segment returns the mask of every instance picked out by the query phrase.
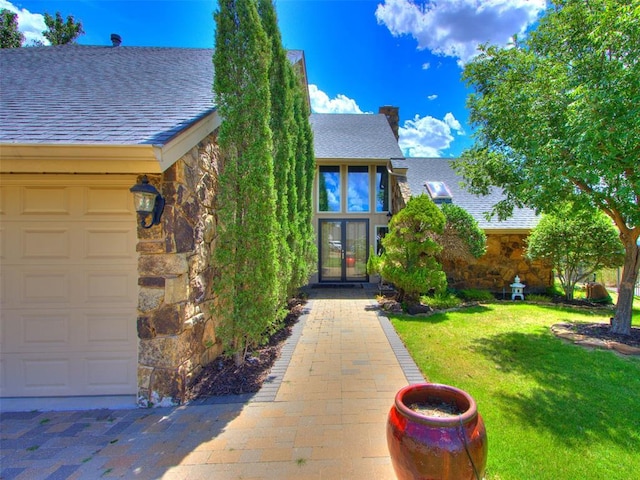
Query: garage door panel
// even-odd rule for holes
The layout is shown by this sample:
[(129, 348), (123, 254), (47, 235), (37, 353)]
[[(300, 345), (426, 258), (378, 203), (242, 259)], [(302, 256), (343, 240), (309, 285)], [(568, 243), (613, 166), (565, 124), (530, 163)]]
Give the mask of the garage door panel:
[(93, 348), (105, 347), (112, 350), (121, 349), (127, 350), (137, 342), (136, 322), (127, 311), (120, 314), (116, 313), (101, 315), (90, 314), (86, 316), (87, 320), (87, 331), (86, 342)]
[(99, 187), (88, 187), (86, 190), (84, 215), (124, 215), (128, 216), (133, 214), (133, 204), (130, 192), (121, 188)]
[(0, 329), (2, 354), (21, 353), (36, 353), (45, 351), (58, 354), (73, 350), (84, 354), (97, 351), (104, 352), (117, 352), (119, 356), (135, 351), (137, 343), (136, 318), (130, 311), (121, 309), (110, 312), (98, 313), (90, 309), (69, 311), (65, 308), (56, 310), (24, 311), (14, 312), (12, 323), (3, 321)]
[(135, 361), (131, 358), (119, 357), (109, 353), (100, 354), (74, 355), (70, 356), (34, 354), (26, 357), (10, 356), (2, 362), (8, 375), (3, 375), (1, 395), (6, 396), (56, 396), (75, 395), (80, 391), (86, 395), (109, 395), (130, 394), (135, 391), (136, 381), (134, 373), (136, 369)]
[(32, 227), (22, 229), (21, 234), (21, 239), (22, 250), (19, 258), (28, 259), (70, 259), (71, 245), (70, 236), (70, 232), (68, 228), (37, 228)]
[(121, 302), (135, 304), (138, 292), (137, 285), (137, 277), (129, 271), (123, 270), (93, 270), (84, 272), (85, 299), (85, 303), (108, 303)]
[(24, 386), (25, 390), (35, 390), (48, 389), (64, 390), (70, 388), (71, 370), (71, 360), (67, 358), (53, 358), (27, 358), (22, 360), (22, 366), (24, 373)]
[(16, 269), (14, 271), (17, 278), (18, 286), (18, 295), (19, 301), (23, 304), (57, 304), (70, 303), (71, 299), (71, 284), (72, 276), (68, 270), (46, 269), (31, 269), (24, 271)]
[(22, 188), (21, 200), (22, 198), (20, 213), (26, 215), (38, 214), (55, 215), (67, 215), (71, 214), (70, 205), (71, 188), (63, 186), (30, 186)]
[(135, 389), (137, 380), (132, 373), (136, 371), (136, 364), (130, 359), (112, 356), (104, 356), (102, 357), (95, 356), (86, 358), (86, 385), (90, 394), (99, 394), (107, 392), (128, 393), (133, 389)]
[(37, 353), (46, 351), (54, 353), (68, 351), (75, 340), (74, 336), (77, 328), (73, 327), (73, 320), (69, 312), (63, 309), (57, 310), (4, 312), (13, 313), (11, 322), (2, 321), (2, 354)]
[(55, 315), (43, 315), (31, 316), (27, 315), (22, 317), (22, 337), (21, 347), (37, 349), (50, 348), (69, 348), (70, 339), (70, 320), (68, 316), (63, 314)]
[(132, 259), (132, 251), (135, 251), (135, 241), (135, 233), (133, 228), (119, 228), (115, 227), (107, 228), (103, 225), (101, 226), (86, 228), (84, 232), (85, 243), (84, 246), (84, 258), (89, 259)]
[(0, 191), (0, 254), (2, 261), (0, 274), (0, 395), (10, 397), (31, 396), (102, 395), (132, 394), (136, 392), (138, 341), (136, 327), (138, 297), (137, 252), (137, 221), (129, 188), (136, 180), (135, 176), (94, 176), (89, 187), (88, 177), (68, 176), (3, 176)]

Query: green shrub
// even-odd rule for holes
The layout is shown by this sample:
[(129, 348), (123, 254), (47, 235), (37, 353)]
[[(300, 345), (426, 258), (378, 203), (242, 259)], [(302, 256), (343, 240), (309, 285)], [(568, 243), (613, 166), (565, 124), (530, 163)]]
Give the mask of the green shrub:
[(547, 303), (551, 302), (552, 298), (547, 295), (539, 294), (529, 294), (525, 296), (526, 300), (531, 302), (538, 303)]
[(443, 249), (433, 238), (434, 234), (442, 234), (445, 224), (445, 218), (439, 209), (427, 195), (423, 194), (410, 198), (406, 206), (394, 215), (389, 223), (389, 231), (382, 241), (384, 252), (381, 259), (381, 268), (380, 272), (385, 281), (394, 284), (398, 291), (398, 302), (414, 303), (419, 299), (420, 295), (431, 291), (440, 292), (446, 290), (446, 276), (435, 256)]
[(471, 301), (488, 302), (495, 300), (494, 296), (491, 292), (487, 290), (473, 289), (464, 289), (457, 292), (457, 296), (462, 299), (467, 301)]
[(447, 292), (445, 293), (437, 294), (432, 296), (428, 295), (424, 295), (420, 297), (421, 303), (429, 306), (434, 309), (443, 309), (454, 308), (460, 306), (462, 302), (462, 300), (452, 293)]

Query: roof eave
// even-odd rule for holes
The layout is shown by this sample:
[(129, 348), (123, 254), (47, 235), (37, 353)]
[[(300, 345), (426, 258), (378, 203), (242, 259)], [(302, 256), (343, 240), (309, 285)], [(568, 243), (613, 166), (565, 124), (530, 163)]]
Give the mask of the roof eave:
[(137, 173), (141, 172), (160, 173), (160, 167), (156, 159), (151, 145), (124, 145), (90, 144), (0, 143), (0, 173)]
[(174, 137), (166, 143), (162, 145), (153, 145), (153, 152), (160, 168), (163, 173), (191, 149), (196, 146), (206, 137), (215, 131), (221, 125), (221, 119), (217, 111), (213, 111)]
[(67, 144), (27, 143), (0, 143), (0, 173), (107, 173), (111, 174), (122, 173), (160, 173), (166, 170), (219, 126), (221, 122), (215, 111), (201, 119), (162, 145), (140, 144), (123, 145), (117, 144)]

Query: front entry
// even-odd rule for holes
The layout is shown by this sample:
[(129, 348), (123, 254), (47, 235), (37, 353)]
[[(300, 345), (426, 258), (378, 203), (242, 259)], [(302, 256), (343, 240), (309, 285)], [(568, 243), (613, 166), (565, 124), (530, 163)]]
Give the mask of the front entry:
[(365, 219), (355, 220), (327, 220), (321, 219), (319, 223), (320, 240), (319, 251), (319, 282), (368, 282), (368, 277), (366, 271), (367, 256), (369, 249), (369, 221)]

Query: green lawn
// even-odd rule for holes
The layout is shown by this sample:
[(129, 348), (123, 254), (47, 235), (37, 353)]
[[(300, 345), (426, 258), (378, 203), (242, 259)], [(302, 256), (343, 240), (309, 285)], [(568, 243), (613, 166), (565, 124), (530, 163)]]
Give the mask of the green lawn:
[[(486, 478), (492, 480), (566, 480), (579, 479), (626, 480), (640, 477), (640, 358), (623, 358), (609, 351), (585, 349), (559, 340), (548, 330), (552, 324), (567, 321), (608, 321), (606, 314), (564, 309), (553, 306), (537, 306), (518, 302), (492, 304), (426, 317), (391, 316), (392, 322), (421, 370), (430, 381), (454, 385), (467, 391), (475, 398), (486, 425), (489, 445), (489, 454)], [(633, 324), (640, 327), (640, 315), (636, 309)]]

